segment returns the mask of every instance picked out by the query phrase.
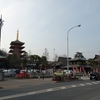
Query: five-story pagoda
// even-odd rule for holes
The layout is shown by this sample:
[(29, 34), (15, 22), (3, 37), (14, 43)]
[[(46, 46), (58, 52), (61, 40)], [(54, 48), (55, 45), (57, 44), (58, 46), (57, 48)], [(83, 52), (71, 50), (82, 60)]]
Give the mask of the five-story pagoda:
[(16, 54), (18, 58), (22, 59), (20, 58), (22, 58), (22, 53), (24, 53), (23, 49), (26, 48), (22, 45), (26, 44), (18, 40), (19, 31), (17, 29), (17, 36), (15, 41), (11, 41), (10, 45), (10, 49), (9, 53), (12, 54)]

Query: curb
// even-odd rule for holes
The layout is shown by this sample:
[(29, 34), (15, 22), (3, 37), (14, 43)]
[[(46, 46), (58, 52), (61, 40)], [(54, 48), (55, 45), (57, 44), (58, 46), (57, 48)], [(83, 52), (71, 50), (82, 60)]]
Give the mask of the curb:
[(3, 87), (0, 87), (0, 89), (3, 89)]

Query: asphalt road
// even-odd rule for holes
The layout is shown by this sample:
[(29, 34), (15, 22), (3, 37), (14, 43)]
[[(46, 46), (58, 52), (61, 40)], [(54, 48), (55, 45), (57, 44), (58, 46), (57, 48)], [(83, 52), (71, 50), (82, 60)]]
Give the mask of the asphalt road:
[(100, 81), (81, 80), (72, 81), (68, 82), (64, 82), (54, 83), (49, 80), (41, 80), (40, 82), (39, 80), (40, 83), (43, 82), (42, 84), (38, 84), (38, 80), (37, 82), (36, 80), (37, 84), (36, 86), (36, 84), (32, 85), (26, 85), (26, 84), (17, 88), (12, 88), (0, 89), (0, 100), (34, 100), (32, 99), (37, 100), (100, 100)]
[(50, 91), (43, 93), (33, 94), (25, 96), (15, 98), (7, 99), (8, 100), (100, 100), (100, 88), (99, 90), (100, 86), (98, 85), (94, 85), (94, 87), (92, 86), (88, 86), (82, 87), (84, 86), (80, 87), (75, 87), (68, 89), (64, 89), (56, 91)]

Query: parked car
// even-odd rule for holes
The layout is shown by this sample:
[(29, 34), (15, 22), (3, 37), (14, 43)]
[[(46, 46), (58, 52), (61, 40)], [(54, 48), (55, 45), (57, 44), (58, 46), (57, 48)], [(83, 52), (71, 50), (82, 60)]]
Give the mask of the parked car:
[(93, 72), (91, 73), (90, 74), (90, 80), (100, 80), (100, 72)]
[(72, 74), (72, 70), (64, 70), (65, 73), (71, 75)]
[(4, 77), (15, 77), (16, 74), (14, 70), (9, 70), (11, 69), (7, 70), (3, 70), (4, 74)]
[(16, 74), (18, 74), (21, 70), (22, 69), (15, 69)]
[(30, 78), (30, 74), (25, 70), (21, 70), (16, 76), (16, 78)]

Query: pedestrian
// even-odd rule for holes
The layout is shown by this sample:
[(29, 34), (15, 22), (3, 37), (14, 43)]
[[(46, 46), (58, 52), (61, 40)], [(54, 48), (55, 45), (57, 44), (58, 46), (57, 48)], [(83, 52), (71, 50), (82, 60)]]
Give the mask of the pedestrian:
[(44, 81), (44, 73), (42, 73), (42, 77)]

